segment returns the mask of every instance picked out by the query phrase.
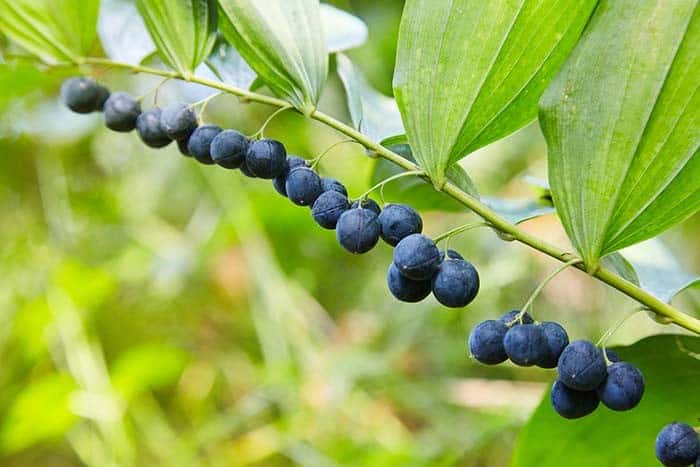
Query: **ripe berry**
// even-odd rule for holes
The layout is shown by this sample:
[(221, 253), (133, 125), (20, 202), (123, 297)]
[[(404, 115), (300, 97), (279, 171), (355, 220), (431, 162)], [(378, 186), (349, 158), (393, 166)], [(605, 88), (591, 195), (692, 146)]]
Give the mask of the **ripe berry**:
[(508, 356), (516, 365), (523, 366), (531, 366), (540, 363), (547, 355), (547, 347), (545, 339), (544, 332), (540, 326), (535, 324), (525, 324), (511, 327), (506, 334), (504, 340), (504, 347)]
[(329, 229), (335, 229), (338, 220), (342, 213), (351, 208), (347, 197), (336, 191), (329, 191), (321, 194), (314, 203), (312, 209), (312, 215), (315, 221), (322, 227)]
[(247, 168), (251, 172), (257, 177), (267, 179), (272, 179), (280, 175), (284, 172), (287, 155), (283, 144), (278, 141), (270, 139), (263, 139), (253, 142), (249, 145), (245, 160)]
[(617, 362), (607, 367), (607, 378), (597, 389), (598, 396), (605, 406), (613, 410), (622, 411), (633, 409), (640, 402), (644, 392), (644, 381), (643, 376), (640, 370), (631, 364), (624, 362)]
[(283, 196), (287, 197), (286, 186), (286, 182), (289, 172), (293, 169), (297, 167), (307, 167), (307, 160), (297, 156), (288, 156), (285, 166), (284, 171), (278, 176), (274, 178), (272, 182), (274, 187), (277, 192)]
[(240, 172), (247, 177), (252, 178), (256, 178), (256, 175), (252, 173), (244, 160), (240, 167), (239, 168)]
[[(447, 253), (447, 257), (453, 259), (464, 259), (459, 253), (454, 250), (448, 248)], [(444, 250), (440, 250), (440, 261), (443, 262), (445, 258), (445, 254)]]
[(478, 361), (485, 364), (492, 365), (501, 363), (508, 359), (504, 346), (504, 338), (508, 330), (507, 326), (499, 320), (488, 320), (480, 323), (472, 330), (468, 342), (470, 351), (473, 357)]
[[(381, 208), (373, 199), (367, 198), (362, 201), (361, 207), (366, 209), (370, 209), (378, 215), (381, 213)], [(357, 200), (352, 203), (351, 207), (354, 208), (360, 207), (360, 200)]]
[(348, 193), (346, 188), (341, 182), (336, 179), (329, 177), (322, 177), (321, 179), (323, 191), (336, 191), (342, 194), (347, 197)]
[(127, 94), (122, 92), (118, 92), (111, 95), (104, 104), (104, 113), (105, 123), (107, 127), (115, 131), (122, 132), (128, 132), (132, 130), (136, 127), (136, 121), (141, 112), (140, 104), (134, 98)]
[(238, 168), (243, 164), (247, 150), (249, 145), (249, 141), (247, 137), (235, 130), (224, 130), (217, 134), (211, 142), (210, 152), (211, 156), (215, 163), (222, 167), (229, 169), (234, 169)]
[(95, 104), (95, 111), (102, 112), (104, 108), (106, 102), (110, 96), (110, 90), (104, 86), (98, 84), (97, 93)]
[(574, 419), (583, 417), (595, 411), (599, 404), (599, 400), (595, 391), (577, 391), (568, 387), (558, 380), (553, 384), (550, 397), (552, 405), (556, 412), (563, 417), (569, 419)]
[(189, 157), (191, 157), (191, 154), (189, 153), (188, 144), (188, 139), (184, 139), (182, 140), (177, 140), (176, 142), (179, 150), (182, 155)]
[(394, 246), (402, 239), (409, 235), (422, 232), (423, 224), (420, 216), (412, 207), (402, 204), (388, 204), (378, 217), (381, 225), (381, 236), (384, 241), (393, 246)]
[(671, 467), (684, 467), (689, 465), (696, 461), (700, 455), (700, 442), (697, 434), (692, 427), (686, 424), (674, 422), (666, 426), (661, 430), (656, 439), (655, 446), (656, 455), (659, 461), (666, 466)]
[(199, 127), (193, 132), (188, 141), (188, 152), (200, 163), (208, 165), (214, 164), (210, 150), (212, 142), (216, 136), (222, 132), (221, 128), (215, 125), (204, 125)]
[(429, 280), (419, 281), (415, 281), (407, 278), (401, 275), (397, 267), (392, 263), (389, 268), (387, 275), (387, 283), (390, 291), (394, 297), (403, 302), (414, 303), (421, 301), (429, 295), (431, 290), (431, 284)]
[(547, 349), (547, 353), (544, 359), (538, 363), (538, 366), (545, 368), (554, 368), (557, 366), (558, 360), (565, 347), (569, 344), (569, 338), (564, 328), (556, 322), (542, 322), (540, 325), (544, 333), (546, 347)]
[(620, 360), (619, 356), (615, 351), (607, 349), (605, 351), (605, 356), (606, 354), (608, 360), (613, 363), (621, 361)]
[(466, 261), (458, 259), (448, 259), (440, 264), (439, 268), (432, 281), (432, 290), (435, 297), (440, 303), (448, 307), (458, 308), (466, 306), (473, 301), (478, 292), (480, 283), (478, 273), (474, 266), (470, 263)]
[(520, 319), (516, 321), (521, 310), (512, 310), (500, 317), (499, 320), (503, 322), (507, 325), (512, 326), (522, 324), (533, 324), (534, 320), (529, 313), (525, 312), (520, 318)]
[(177, 104), (163, 109), (161, 115), (161, 125), (168, 136), (172, 139), (178, 141), (188, 139), (198, 125), (197, 118), (190, 106), (182, 104)]
[(109, 91), (91, 79), (86, 77), (75, 77), (64, 81), (61, 87), (61, 97), (67, 107), (71, 110), (78, 113), (89, 113), (101, 108), (104, 103), (104, 92), (106, 91), (108, 96)]
[(311, 206), (322, 193), (321, 179), (312, 169), (302, 166), (290, 170), (285, 184), (285, 188), (288, 198), (294, 203), (301, 206)]
[(136, 126), (137, 132), (141, 140), (148, 146), (154, 148), (160, 148), (168, 145), (172, 141), (165, 133), (160, 125), (161, 109), (156, 107), (145, 111), (139, 115), (136, 121)]
[[(372, 249), (378, 242), (380, 228), (377, 215), (370, 209), (356, 208), (345, 211), (338, 220), (336, 227), (336, 237), (340, 244), (348, 251), (352, 253), (364, 253)], [(296, 172), (302, 170), (298, 168), (290, 173), (290, 177)], [(289, 193), (289, 179), (287, 185)]]
[(393, 256), (394, 262), (402, 275), (410, 279), (417, 280), (426, 280), (431, 279), (438, 269), (440, 265), (440, 253), (433, 240), (421, 234), (412, 234), (401, 240), (396, 246)]
[(597, 348), (594, 344), (588, 341), (579, 340), (573, 342), (566, 347), (559, 358), (558, 365), (558, 369), (559, 379), (570, 388), (581, 391), (590, 391), (596, 389), (604, 380), (607, 374), (607, 367), (601, 350)]

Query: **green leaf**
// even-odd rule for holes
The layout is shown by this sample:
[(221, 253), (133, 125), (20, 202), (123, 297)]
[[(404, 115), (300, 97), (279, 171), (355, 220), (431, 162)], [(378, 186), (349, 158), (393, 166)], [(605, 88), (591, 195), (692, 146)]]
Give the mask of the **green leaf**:
[(256, 74), (236, 50), (229, 44), (221, 40), (214, 48), (206, 63), (210, 70), (215, 74), (218, 79), (227, 84), (232, 85), (246, 89), (252, 85), (256, 78)]
[(358, 47), (364, 44), (368, 37), (368, 29), (366, 24), (359, 18), (345, 11), (328, 4), (320, 4), (320, 16), (327, 49), (329, 53), (333, 53)]
[(48, 63), (76, 60), (87, 55), (95, 42), (99, 4), (99, 0), (0, 0), (0, 31), (4, 32), (9, 38), (34, 55)]
[(534, 200), (528, 199), (507, 199), (492, 197), (483, 197), (481, 201), (501, 216), (513, 224), (518, 224), (537, 217), (554, 213), (555, 211), (551, 204), (541, 199)]
[(475, 150), (507, 135), (536, 118), (538, 99), (575, 44), (597, 0), (508, 0), (494, 1), (472, 0), (407, 0), (400, 27), (394, 88), (410, 143), (420, 163), (438, 186), (442, 184), (447, 167)]
[(101, 3), (98, 24), (98, 32), (102, 46), (107, 56), (114, 60), (136, 65), (140, 63), (147, 57), (156, 51), (156, 47), (135, 4), (129, 0), (102, 0)]
[(644, 339), (629, 347), (615, 348), (621, 358), (639, 367), (644, 374), (646, 390), (640, 405), (631, 411), (620, 413), (612, 411), (601, 405), (593, 414), (578, 420), (567, 420), (558, 416), (551, 407), (548, 393), (520, 434), (511, 466), (568, 467), (613, 466), (618, 467), (654, 467), (659, 465), (654, 454), (655, 437), (663, 426), (673, 421), (682, 421), (694, 425), (700, 415), (700, 408), (697, 403), (697, 383), (700, 378), (700, 338), (668, 335), (661, 335)]
[(266, 0), (262, 2), (254, 0), (219, 0), (220, 12), (220, 27), (224, 36), (238, 51), (264, 82), (274, 93), (288, 101), (298, 109), (308, 115), (316, 108), (328, 70), (328, 58), (320, 18), (320, 9), (318, 0)]
[(190, 77), (199, 64), (207, 58), (215, 42), (217, 22), (217, 10), (215, 0), (137, 0), (137, 5), (146, 26), (164, 63), (185, 77)]
[(602, 256), (656, 235), (687, 218), (700, 208), (700, 131), (700, 73), (700, 11), (695, 0), (664, 1), (660, 0), (602, 0), (577, 48), (541, 100), (541, 123), (549, 148), (549, 178), (558, 212), (570, 238), (590, 269), (595, 267)]
[(174, 383), (180, 375), (183, 370), (187, 360), (186, 354), (179, 349), (161, 344), (145, 344), (128, 350), (117, 358), (111, 371), (112, 380), (115, 388), (125, 399), (129, 400), (144, 392), (166, 387)]

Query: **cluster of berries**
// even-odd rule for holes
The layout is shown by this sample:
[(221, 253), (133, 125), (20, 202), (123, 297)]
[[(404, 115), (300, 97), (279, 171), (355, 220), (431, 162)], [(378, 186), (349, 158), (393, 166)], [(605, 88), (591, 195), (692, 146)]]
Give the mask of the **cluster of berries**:
[(674, 422), (666, 426), (661, 430), (656, 439), (655, 446), (656, 455), (659, 461), (666, 466), (671, 467), (686, 467), (692, 465), (695, 467), (700, 467), (700, 440), (698, 436), (698, 432), (692, 427), (686, 424)]
[(469, 337), (469, 349), (474, 358), (482, 363), (492, 365), (501, 363), (509, 359), (518, 366), (539, 366), (543, 368), (558, 368), (558, 379), (552, 387), (551, 400), (554, 409), (563, 417), (570, 419), (580, 418), (593, 412), (601, 402), (610, 409), (620, 411), (632, 409), (640, 402), (644, 391), (644, 380), (640, 370), (627, 362), (620, 362), (615, 352), (607, 351), (607, 356), (591, 342), (580, 340), (569, 343), (568, 335), (562, 326), (554, 322), (536, 323), (527, 312), (513, 310), (497, 320), (487, 320), (476, 326)]
[(382, 210), (376, 202), (364, 196), (352, 203), (344, 184), (332, 178), (319, 176), (304, 158), (288, 156), (284, 145), (278, 141), (270, 139), (251, 140), (235, 130), (225, 130), (215, 125), (200, 125), (191, 106), (180, 104), (161, 109), (156, 107), (143, 112), (138, 101), (122, 91), (110, 94), (108, 90), (89, 78), (78, 77), (69, 79), (63, 84), (61, 92), (65, 104), (72, 110), (82, 113), (103, 111), (106, 126), (114, 131), (129, 132), (135, 129), (143, 142), (150, 147), (161, 148), (175, 140), (182, 154), (193, 157), (202, 164), (217, 164), (228, 169), (238, 169), (248, 177), (270, 179), (276, 191), (300, 206), (309, 206), (314, 220), (323, 228), (335, 230), (337, 239), (341, 246), (351, 253), (359, 254), (370, 251), (381, 238), (395, 249), (387, 280), (390, 291), (397, 299), (407, 302), (419, 302), (432, 292), (438, 301), (447, 307), (464, 307), (476, 297), (479, 289), (479, 276), (474, 266), (453, 250), (441, 253), (433, 240), (422, 234), (423, 223), (419, 214), (410, 206), (402, 204), (389, 204)]

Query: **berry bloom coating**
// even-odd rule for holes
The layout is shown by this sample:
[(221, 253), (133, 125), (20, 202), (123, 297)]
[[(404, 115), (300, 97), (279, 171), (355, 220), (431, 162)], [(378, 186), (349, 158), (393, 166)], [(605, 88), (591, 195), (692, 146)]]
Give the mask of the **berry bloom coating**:
[(456, 308), (464, 307), (473, 301), (479, 290), (480, 283), (478, 273), (474, 266), (470, 263), (466, 261), (458, 259), (448, 259), (440, 264), (439, 268), (432, 281), (432, 288), (433, 294), (438, 301), (445, 306)]
[(656, 439), (655, 446), (656, 456), (661, 463), (668, 467), (686, 467), (696, 461), (700, 455), (700, 442), (697, 434), (692, 427), (686, 424), (674, 422), (666, 426), (661, 430)]
[[(447, 253), (447, 257), (453, 259), (464, 259), (459, 253), (454, 250), (448, 248)], [(444, 261), (445, 257), (445, 251), (441, 249), (440, 254), (440, 262)]]
[(402, 239), (409, 235), (422, 232), (423, 225), (421, 217), (414, 209), (407, 205), (401, 204), (388, 204), (378, 217), (381, 225), (381, 236), (384, 241), (390, 245), (394, 246)]
[(538, 366), (545, 368), (554, 368), (558, 365), (558, 360), (565, 347), (569, 344), (569, 338), (564, 328), (556, 322), (542, 322), (540, 325), (544, 333), (547, 353), (544, 359), (538, 363)]
[[(364, 253), (372, 249), (378, 242), (380, 228), (377, 215), (370, 209), (356, 208), (345, 211), (338, 220), (336, 227), (336, 236), (339, 243), (348, 251), (355, 254)], [(302, 169), (295, 169), (290, 175), (297, 171)]]
[(285, 188), (288, 198), (294, 203), (301, 206), (311, 206), (322, 193), (321, 179), (316, 172), (309, 168), (301, 166), (290, 170), (285, 184)]
[(104, 107), (106, 102), (110, 96), (110, 90), (104, 86), (98, 84), (97, 94), (95, 104), (95, 111), (103, 112)]
[(297, 167), (307, 167), (307, 160), (297, 156), (289, 156), (286, 161), (285, 168), (282, 174), (274, 178), (272, 182), (274, 187), (277, 192), (283, 196), (287, 197), (286, 186), (286, 182), (289, 172), (293, 169)]
[(580, 391), (590, 391), (596, 389), (604, 380), (607, 375), (607, 367), (601, 350), (597, 348), (594, 344), (588, 341), (579, 340), (571, 343), (565, 348), (560, 357), (558, 363), (558, 369), (559, 379), (570, 388)]
[(438, 269), (440, 265), (440, 253), (433, 240), (421, 234), (412, 234), (401, 240), (396, 246), (393, 256), (394, 262), (402, 275), (413, 280), (426, 280), (431, 279)]
[(508, 356), (514, 364), (521, 366), (531, 366), (540, 363), (547, 355), (547, 347), (543, 330), (540, 325), (532, 324), (525, 324), (511, 327), (506, 334), (504, 340), (504, 347)]
[(551, 394), (551, 403), (556, 412), (563, 417), (569, 419), (575, 419), (580, 418), (592, 413), (599, 406), (599, 400), (595, 391), (577, 391), (569, 388), (560, 381), (555, 381), (552, 387)]
[(154, 148), (160, 148), (166, 146), (172, 141), (165, 133), (160, 125), (161, 109), (159, 108), (152, 108), (145, 111), (139, 115), (136, 121), (136, 126), (137, 132), (141, 140), (148, 146)]
[(210, 153), (211, 157), (215, 163), (222, 167), (229, 169), (235, 169), (240, 167), (245, 160), (245, 156), (249, 145), (249, 141), (247, 137), (235, 130), (224, 130), (217, 134), (211, 142)]
[(312, 209), (312, 215), (315, 221), (322, 227), (328, 229), (335, 229), (338, 220), (342, 213), (350, 209), (350, 205), (348, 199), (341, 193), (334, 191), (329, 191), (321, 194), (314, 203)]
[(640, 370), (634, 366), (626, 362), (615, 362), (607, 368), (607, 378), (597, 389), (598, 396), (605, 406), (613, 410), (622, 411), (633, 409), (641, 400), (644, 392), (644, 379)]
[(284, 145), (278, 141), (270, 139), (261, 139), (250, 144), (247, 152), (245, 161), (248, 169), (251, 172), (257, 177), (267, 179), (272, 179), (280, 175), (285, 171), (287, 155)]
[(198, 124), (196, 116), (190, 106), (182, 104), (178, 104), (164, 108), (161, 115), (161, 125), (168, 136), (172, 139), (178, 141), (188, 139), (193, 132), (197, 128)]
[(414, 303), (421, 301), (429, 295), (431, 290), (431, 284), (429, 280), (419, 281), (415, 281), (408, 279), (401, 275), (397, 267), (392, 263), (389, 268), (387, 275), (387, 283), (390, 291), (394, 297), (403, 302)]
[(469, 337), (468, 343), (471, 355), (478, 361), (484, 364), (491, 365), (498, 364), (506, 361), (508, 357), (505, 350), (503, 341), (508, 329), (506, 325), (500, 321), (496, 320), (488, 320), (480, 323), (473, 329)]
[(322, 177), (321, 179), (323, 191), (325, 192), (330, 191), (336, 191), (342, 194), (346, 197), (349, 195), (346, 188), (341, 182), (334, 178), (330, 177)]
[[(61, 96), (64, 103), (69, 109), (75, 112), (84, 114), (93, 112), (101, 107), (99, 102), (102, 96), (101, 88), (107, 90), (88, 77), (75, 77), (64, 81), (61, 87)], [(104, 105), (104, 101), (100, 102)]]
[[(373, 200), (369, 198), (367, 198), (362, 201), (362, 208), (369, 209), (376, 213), (374, 214), (380, 215), (381, 211), (381, 207)], [(359, 200), (357, 200), (352, 203), (351, 207), (356, 208), (360, 206)]]
[(215, 137), (222, 132), (221, 128), (215, 125), (204, 125), (199, 127), (193, 132), (188, 141), (188, 151), (197, 161), (203, 164), (210, 165), (215, 164), (210, 152), (211, 144)]
[(136, 121), (141, 112), (141, 108), (139, 103), (134, 98), (127, 94), (122, 92), (118, 92), (111, 95), (104, 104), (104, 111), (105, 125), (112, 130), (120, 132), (128, 132), (133, 130), (136, 126)]
[(534, 320), (530, 314), (526, 312), (522, 315), (521, 319), (522, 323), (519, 321), (512, 322), (518, 317), (520, 310), (512, 310), (505, 314), (498, 319), (504, 323), (504, 324), (512, 326), (522, 324), (533, 324)]
[(244, 176), (251, 178), (256, 178), (256, 175), (252, 173), (244, 160), (244, 161), (239, 168), (239, 169)]

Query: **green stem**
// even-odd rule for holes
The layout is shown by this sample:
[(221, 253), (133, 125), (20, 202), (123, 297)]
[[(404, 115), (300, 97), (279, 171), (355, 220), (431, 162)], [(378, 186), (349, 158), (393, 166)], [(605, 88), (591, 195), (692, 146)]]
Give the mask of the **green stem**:
[[(449, 180), (442, 188), (443, 192), (459, 202), (482, 218), (495, 229), (530, 247), (562, 262), (577, 262), (572, 265), (614, 288), (643, 305), (648, 309), (695, 333), (700, 335), (700, 320), (684, 313), (634, 284), (607, 269), (601, 267), (589, 272), (579, 258), (524, 231), (506, 220), (480, 201), (465, 192)], [(223, 91), (245, 100), (280, 107), (288, 107), (289, 103), (280, 99), (253, 92), (213, 80), (195, 76), (184, 77), (172, 71), (118, 62), (103, 58), (84, 58), (77, 63), (124, 69), (137, 73), (143, 73), (189, 81)], [(352, 127), (316, 109), (308, 116), (353, 139), (378, 156), (392, 162), (407, 171), (417, 172), (421, 171), (420, 167), (371, 139)]]
[(410, 176), (425, 176), (425, 172), (421, 170), (414, 170), (400, 173), (387, 178), (372, 187), (360, 196), (358, 200), (362, 201), (367, 198), (369, 194), (370, 194), (377, 189), (381, 188), (388, 183), (398, 179)]
[(489, 225), (488, 222), (477, 222), (463, 225), (452, 229), (437, 236), (433, 239), (435, 243), (437, 243), (444, 239), (449, 239), (455, 235), (468, 231), (472, 229)]
[(561, 265), (547, 276), (535, 289), (521, 309), (520, 315), (522, 316), (531, 306), (535, 299), (548, 283), (556, 276), (568, 267), (583, 261), (579, 258), (575, 258), (568, 261)]

